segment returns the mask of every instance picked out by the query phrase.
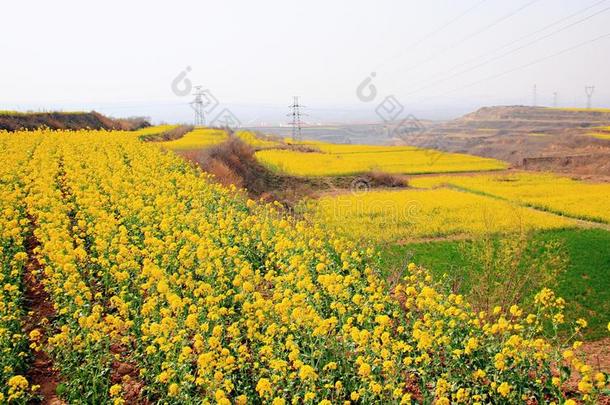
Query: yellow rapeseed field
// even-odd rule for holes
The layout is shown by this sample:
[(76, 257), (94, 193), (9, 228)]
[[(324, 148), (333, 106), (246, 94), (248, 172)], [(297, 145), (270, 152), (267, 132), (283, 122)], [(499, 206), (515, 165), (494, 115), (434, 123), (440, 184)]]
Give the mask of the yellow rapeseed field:
[(364, 239), (386, 242), (404, 241), (430, 237), (478, 234), (489, 232), (504, 232), (522, 229), (544, 229), (576, 226), (573, 221), (555, 215), (517, 206), (511, 203), (487, 197), (449, 189), (435, 189), (431, 190), (374, 191), (359, 194), (348, 193), (342, 195), (322, 198), (312, 205), (315, 220), (338, 230), (342, 233)]
[(319, 142), (309, 142), (308, 145), (318, 148), (321, 152), (300, 152), (289, 150), (266, 150), (257, 152), (256, 157), (264, 164), (274, 170), (300, 176), (324, 176), (357, 174), (377, 170), (390, 173), (406, 173), (410, 174), (497, 170), (507, 168), (506, 164), (497, 160), (461, 154), (448, 153), (411, 147), (388, 146), (350, 145), (336, 145)]
[(548, 173), (527, 173), (521, 172), (507, 175), (439, 176), (424, 177), (411, 179), (410, 184), (416, 187), (436, 187), (445, 184), (498, 197), (518, 203), (557, 213), (579, 218), (601, 222), (610, 223), (610, 183), (590, 183)]
[[(410, 263), (403, 279), (390, 284), (377, 273), (372, 249), (361, 248), (313, 223), (288, 217), (274, 205), (261, 205), (210, 181), (207, 175), (174, 155), (125, 133), (98, 131), (57, 132), (35, 131), (0, 134), (1, 177), (0, 274), (3, 285), (0, 306), (0, 402), (27, 403), (36, 392), (27, 378), (28, 352), (46, 351), (62, 382), (57, 394), (68, 403), (123, 404), (128, 402), (248, 404), (450, 403), (595, 402), (609, 377), (585, 364), (576, 342), (541, 335), (546, 325), (562, 324), (564, 301), (546, 288), (536, 295), (532, 314), (516, 306), (476, 314), (461, 295), (445, 293), (424, 270)], [(23, 273), (29, 273), (44, 286), (55, 311), (50, 322), (38, 324), (24, 339)], [(570, 369), (578, 371), (578, 390), (566, 394), (562, 387)], [(23, 247), (27, 234), (36, 241), (31, 252)], [(587, 323), (580, 319), (576, 331)], [(39, 263), (39, 269), (24, 265)]]

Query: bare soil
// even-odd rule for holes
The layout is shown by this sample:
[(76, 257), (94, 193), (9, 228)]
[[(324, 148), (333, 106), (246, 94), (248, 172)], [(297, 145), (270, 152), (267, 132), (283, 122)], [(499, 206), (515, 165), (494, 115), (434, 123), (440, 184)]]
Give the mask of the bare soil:
[[(25, 323), (25, 331), (29, 334), (32, 330), (37, 329), (43, 334), (39, 343), (44, 347), (48, 338), (46, 332), (55, 314), (55, 309), (37, 273), (43, 269), (33, 252), (39, 244), (33, 235), (30, 235), (26, 242), (28, 260), (24, 277), (25, 289), (25, 304), (28, 311), (28, 316)], [(40, 403), (54, 405), (65, 403), (57, 395), (56, 390), (60, 380), (59, 373), (54, 369), (52, 360), (44, 350), (33, 351), (33, 359), (26, 376), (32, 385), (40, 385), (38, 393), (41, 398)]]

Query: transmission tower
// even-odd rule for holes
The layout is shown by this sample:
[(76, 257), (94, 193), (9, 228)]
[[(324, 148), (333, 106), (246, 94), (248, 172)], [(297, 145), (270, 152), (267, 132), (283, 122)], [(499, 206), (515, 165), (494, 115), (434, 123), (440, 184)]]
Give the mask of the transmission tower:
[(586, 86), (585, 88), (585, 92), (587, 96), (587, 109), (591, 109), (592, 105), (592, 98), (595, 88), (595, 86)]
[(291, 112), (286, 115), (292, 118), (291, 124), (292, 128), (292, 137), (293, 141), (301, 141), (301, 132), (302, 124), (301, 117), (307, 115), (302, 112), (301, 109), (306, 107), (299, 104), (299, 97), (294, 95), (293, 100), (293, 104), (289, 106)]
[(192, 102), (190, 102), (191, 106), (195, 113), (195, 117), (194, 124), (196, 126), (205, 126), (206, 124), (204, 106), (202, 96), (206, 93), (202, 90), (202, 86), (195, 86), (195, 90), (193, 93), (195, 97)]
[(538, 85), (534, 84), (533, 89), (533, 106), (536, 107), (537, 105), (537, 86)]
[(557, 107), (558, 105), (558, 94), (557, 92), (553, 92), (553, 107)]

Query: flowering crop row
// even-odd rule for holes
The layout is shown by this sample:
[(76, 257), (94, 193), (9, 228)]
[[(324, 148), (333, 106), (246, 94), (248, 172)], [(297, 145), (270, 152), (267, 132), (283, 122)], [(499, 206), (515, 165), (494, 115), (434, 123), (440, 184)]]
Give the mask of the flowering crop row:
[(23, 276), (27, 259), (25, 240), (28, 228), (28, 222), (24, 205), (24, 193), (23, 186), (24, 178), (23, 163), (29, 159), (33, 147), (32, 143), (15, 144), (4, 138), (0, 138), (0, 145), (3, 155), (3, 163), (0, 167), (0, 229), (0, 402), (24, 403), (31, 397), (32, 391), (29, 383), (24, 376), (28, 360), (28, 339), (23, 330), (23, 322), (25, 318)]
[[(406, 277), (393, 285), (379, 276), (372, 264), (373, 250), (363, 250), (311, 223), (287, 218), (273, 206), (261, 205), (243, 198), (239, 192), (213, 184), (206, 175), (173, 155), (122, 133), (85, 131), (46, 133), (41, 131), (0, 136), (8, 151), (36, 145), (26, 164), (11, 166), (11, 184), (23, 183), (13, 206), (23, 205), (32, 222), (33, 234), (41, 245), (33, 251), (42, 267), (42, 281), (57, 310), (49, 328), (40, 331), (50, 337), (42, 349), (50, 353), (63, 378), (61, 395), (68, 401), (120, 404), (132, 400), (133, 387), (141, 387), (140, 394), (161, 403), (406, 403), (417, 402), (512, 403), (522, 401), (565, 402), (563, 386), (570, 368), (579, 371), (578, 397), (593, 402), (606, 383), (607, 375), (595, 372), (570, 351), (562, 360), (556, 340), (540, 337), (545, 323), (561, 324), (563, 301), (547, 289), (537, 295), (537, 311), (529, 315), (516, 307), (498, 308), (491, 313), (475, 313), (460, 295), (444, 294), (423, 270), (411, 264)], [(119, 368), (135, 370), (121, 375)]]

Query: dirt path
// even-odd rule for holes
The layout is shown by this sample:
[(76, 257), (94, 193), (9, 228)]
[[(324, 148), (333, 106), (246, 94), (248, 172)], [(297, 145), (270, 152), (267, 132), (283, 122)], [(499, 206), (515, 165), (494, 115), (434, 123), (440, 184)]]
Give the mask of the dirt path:
[(589, 365), (596, 371), (610, 373), (610, 337), (595, 341), (584, 342), (581, 350), (586, 354)]
[[(34, 250), (39, 244), (32, 234), (26, 242), (28, 260), (24, 277), (25, 289), (25, 304), (29, 313), (25, 323), (25, 329), (29, 335), (34, 329), (41, 333), (38, 343), (44, 347), (47, 341), (46, 330), (55, 314), (55, 309), (39, 277), (39, 273), (43, 268), (35, 257)], [(56, 390), (60, 380), (58, 372), (54, 369), (52, 360), (44, 350), (32, 350), (33, 360), (27, 373), (27, 377), (31, 384), (40, 386), (38, 393), (42, 398), (41, 403), (54, 405), (65, 404), (57, 395)]]

